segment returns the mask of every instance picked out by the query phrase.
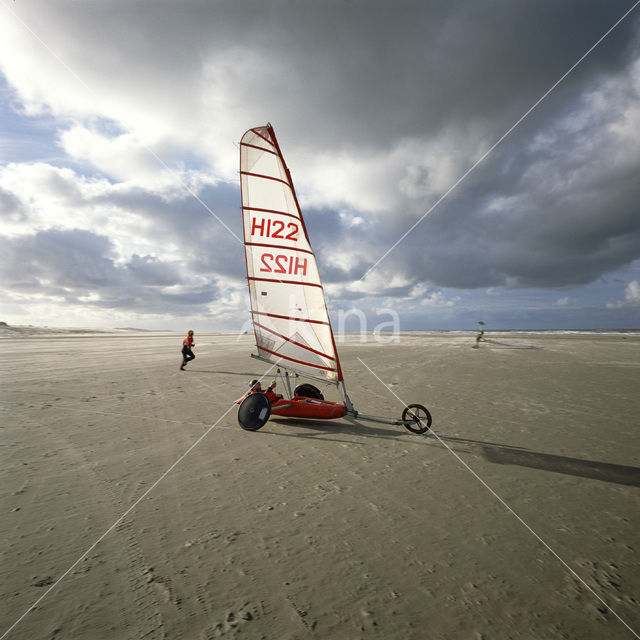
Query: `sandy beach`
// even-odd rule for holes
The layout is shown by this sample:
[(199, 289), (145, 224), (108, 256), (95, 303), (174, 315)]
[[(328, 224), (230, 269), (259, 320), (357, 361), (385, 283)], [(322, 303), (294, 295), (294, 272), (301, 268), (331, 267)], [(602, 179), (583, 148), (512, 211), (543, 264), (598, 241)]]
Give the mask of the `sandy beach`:
[(640, 638), (640, 444), (640, 336), (546, 335), (518, 336), (506, 341), (536, 345), (536, 351), (486, 344), (472, 350), (473, 335), (403, 335), (398, 343), (381, 344), (352, 337), (338, 345), (351, 399), (362, 413), (399, 418), (405, 402), (426, 404), (434, 418), (432, 433), (421, 436), (395, 426), (272, 419), (255, 434), (239, 428), (233, 403), (269, 366), (250, 358), (253, 336), (196, 333), (196, 360), (180, 372), (179, 335), (167, 333), (43, 334), (2, 335), (2, 586), (0, 634), (10, 639), (209, 639), (227, 637), (276, 640), (305, 638), (358, 639)]

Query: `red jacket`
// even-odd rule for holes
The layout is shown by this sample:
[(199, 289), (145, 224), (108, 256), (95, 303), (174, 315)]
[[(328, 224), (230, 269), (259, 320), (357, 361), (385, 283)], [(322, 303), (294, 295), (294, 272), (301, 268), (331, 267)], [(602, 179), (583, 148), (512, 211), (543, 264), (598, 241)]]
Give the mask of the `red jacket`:
[(277, 394), (270, 388), (264, 391), (265, 394), (272, 404), (283, 397), (281, 394)]
[(267, 396), (267, 397), (272, 404), (277, 401), (284, 397), (280, 394), (276, 394), (270, 386), (269, 388), (264, 390), (262, 389), (258, 390), (250, 391), (250, 393), (261, 393)]
[(182, 344), (186, 346), (190, 349), (194, 344), (194, 339), (193, 335), (188, 334), (184, 339)]

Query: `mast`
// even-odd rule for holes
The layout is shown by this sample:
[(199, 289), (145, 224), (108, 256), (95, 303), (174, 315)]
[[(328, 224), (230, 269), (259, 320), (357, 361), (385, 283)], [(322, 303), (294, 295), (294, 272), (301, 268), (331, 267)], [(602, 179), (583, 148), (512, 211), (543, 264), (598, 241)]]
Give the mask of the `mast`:
[[(293, 197), (295, 202), (305, 235), (310, 244), (309, 238), (306, 227), (297, 196), (290, 171), (284, 160), (279, 144), (271, 123), (267, 123), (267, 127), (273, 139), (274, 144), (283, 163), (291, 188)], [(340, 362), (338, 356), (337, 349), (331, 323), (329, 318), (329, 327), (333, 348), (336, 355), (336, 359), (338, 378), (339, 382), (343, 381), (343, 377)], [(328, 308), (327, 310), (327, 317), (328, 315)]]

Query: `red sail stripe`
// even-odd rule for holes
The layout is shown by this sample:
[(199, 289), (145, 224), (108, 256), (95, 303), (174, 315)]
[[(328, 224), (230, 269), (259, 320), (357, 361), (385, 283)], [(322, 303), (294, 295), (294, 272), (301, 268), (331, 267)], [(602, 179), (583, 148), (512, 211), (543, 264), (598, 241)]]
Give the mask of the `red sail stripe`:
[(263, 151), (270, 153), (279, 157), (277, 153), (275, 151), (261, 147), (249, 143), (243, 142), (241, 142), (240, 145), (250, 147), (258, 150)]
[(286, 212), (275, 210), (261, 208), (246, 206), (242, 206), (242, 210), (256, 211), (266, 213), (270, 213), (287, 216), (291, 217), (297, 220), (300, 220), (300, 216)]
[(251, 310), (252, 315), (261, 315), (274, 318), (281, 319), (318, 324), (329, 326), (329, 322), (304, 318), (294, 317), (264, 312), (257, 311)]
[(304, 286), (308, 286), (317, 287), (322, 289), (322, 285), (320, 284), (288, 280), (253, 277), (249, 276), (248, 280), (256, 281), (271, 282), (284, 284), (288, 284)]
[(337, 371), (336, 369), (315, 364), (289, 357), (270, 350), (263, 347), (257, 344), (259, 350), (261, 350), (271, 354), (279, 358), (281, 358), (312, 368), (325, 370), (330, 371)]
[(244, 171), (240, 171), (240, 174), (243, 175), (260, 178), (262, 179), (266, 179), (279, 182), (285, 185), (290, 188), (292, 187), (289, 182), (276, 177)]
[(330, 360), (335, 361), (335, 358), (315, 349), (291, 339), (261, 324), (254, 321), (254, 326), (257, 326), (297, 346), (304, 349), (314, 353), (322, 357)]
[(299, 252), (303, 252), (314, 256), (313, 251), (312, 251), (295, 247), (291, 247), (279, 245), (262, 243), (249, 242), (245, 242), (245, 246), (252, 246), (270, 248), (282, 249)]

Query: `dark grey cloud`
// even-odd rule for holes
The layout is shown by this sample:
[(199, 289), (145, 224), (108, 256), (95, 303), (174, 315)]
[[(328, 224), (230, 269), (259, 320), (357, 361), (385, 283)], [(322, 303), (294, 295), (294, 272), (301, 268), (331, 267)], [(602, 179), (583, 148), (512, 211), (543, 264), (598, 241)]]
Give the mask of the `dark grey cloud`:
[(4, 245), (2, 255), (4, 281), (10, 286), (19, 286), (23, 279), (40, 282), (43, 289), (52, 289), (52, 293), (59, 294), (64, 288), (77, 289), (85, 292), (93, 288), (114, 284), (120, 278), (114, 263), (115, 253), (111, 242), (108, 238), (85, 231), (60, 231), (52, 229), (29, 236), (14, 239), (10, 242), (3, 240)]
[[(134, 255), (124, 264), (117, 263), (115, 247), (109, 238), (83, 230), (49, 230), (16, 239), (0, 238), (0, 269), (5, 289), (10, 292), (35, 294), (62, 299), (66, 303), (130, 310), (144, 313), (177, 311), (187, 304), (190, 311), (206, 311), (206, 307), (219, 293), (214, 280), (194, 287), (188, 275), (183, 275), (171, 264), (164, 263), (156, 257)], [(173, 287), (168, 294), (165, 287)]]
[(126, 269), (131, 275), (133, 280), (143, 285), (156, 286), (172, 286), (182, 281), (174, 265), (168, 265), (164, 263), (156, 257), (152, 256), (141, 256), (134, 254), (126, 265)]
[[(640, 258), (640, 155), (638, 143), (640, 139), (640, 86), (637, 80), (640, 57), (640, 48), (636, 59), (601, 81), (582, 86), (583, 94), (562, 103), (562, 113), (555, 119), (541, 120), (524, 135), (516, 133), (502, 145), (386, 257), (377, 268), (389, 276), (394, 273), (406, 274), (413, 282), (427, 281), (436, 285), (463, 289), (495, 286), (556, 288), (587, 284)], [(337, 215), (323, 214), (327, 224), (314, 223), (321, 254), (330, 262), (332, 252), (343, 250), (351, 243), (370, 247), (365, 266), (357, 275), (353, 271), (327, 270), (332, 280), (343, 281), (360, 277), (435, 201), (435, 197), (420, 210), (414, 200), (406, 207), (381, 216), (364, 216), (368, 223), (350, 230)]]
[[(176, 4), (170, 1), (93, 3), (87, 7), (56, 1), (20, 8), (27, 20), (57, 27), (49, 35), (53, 49), (65, 51), (62, 40), (68, 32), (87, 44), (89, 55), (75, 63), (87, 66), (87, 74), (97, 79), (110, 77), (121, 89), (134, 93), (157, 92), (187, 118), (199, 118), (207, 105), (199, 104), (202, 78), (208, 67), (223, 59), (233, 82), (219, 89), (232, 92), (230, 104), (259, 119), (253, 125), (269, 119), (291, 138), (331, 150), (340, 148), (383, 149), (405, 136), (426, 137), (448, 126), (467, 127), (472, 122), (480, 123), (490, 137), (502, 132), (556, 80), (631, 6), (630, 0), (566, 0), (561, 3), (533, 0), (518, 3), (510, 0), (403, 2), (401, 8), (386, 1), (297, 1), (228, 0), (212, 3), (201, 0)], [(619, 26), (614, 34), (563, 83), (559, 101), (544, 108), (555, 109), (590, 78), (615, 70), (626, 60), (638, 20), (632, 17)]]
[[(257, 28), (256, 42), (277, 71), (266, 76), (288, 97), (302, 87), (311, 106), (300, 111), (298, 101), (280, 100), (277, 92), (272, 92), (272, 101), (266, 104), (288, 131), (294, 129), (297, 136), (308, 130), (315, 146), (334, 148), (384, 149), (403, 137), (428, 137), (446, 127), (465, 128), (478, 123), (489, 138), (496, 138), (551, 86), (602, 34), (631, 4), (627, 2), (565, 2), (561, 3), (495, 1), (474, 3), (462, 2), (411, 3), (400, 11), (389, 3), (317, 4), (271, 15), (275, 33)], [(589, 78), (617, 68), (627, 56), (634, 21), (629, 21), (561, 87), (562, 98), (567, 99)], [(531, 117), (534, 122), (562, 104), (551, 101)], [(314, 126), (307, 120), (310, 111), (331, 114)]]
[[(392, 16), (390, 6), (375, 6), (363, 16), (363, 5), (335, 6), (301, 25), (294, 10), (277, 26), (267, 18), (264, 33), (283, 35), (270, 40), (269, 55), (278, 58), (275, 69), (287, 69), (287, 83), (305, 86), (305, 99), (332, 115), (331, 121), (313, 128), (313, 146), (335, 148), (359, 146), (363, 155), (407, 136), (427, 137), (445, 126), (463, 130), (479, 122), (491, 144), (631, 6), (629, 2), (603, 3), (484, 2), (412, 4), (409, 11)], [(610, 77), (623, 84), (639, 54), (638, 18), (634, 15), (614, 32), (512, 135), (477, 171), (379, 265), (388, 273), (405, 273), (415, 281), (425, 280), (440, 286), (466, 288), (497, 286), (528, 287), (561, 287), (587, 283), (640, 257), (639, 155), (629, 164), (616, 165), (613, 155), (636, 138), (610, 139), (604, 134), (622, 118), (616, 107), (632, 106), (640, 97), (632, 85), (624, 95), (610, 91), (611, 111), (597, 112), (575, 131), (553, 131), (554, 145), (530, 151), (535, 135), (548, 133), (555, 121), (586, 112), (584, 90), (595, 90)], [(325, 211), (307, 218), (323, 276), (329, 283), (357, 279), (433, 202), (411, 202), (409, 210), (392, 211), (359, 228), (350, 228), (334, 213)], [(331, 256), (348, 250), (356, 244), (372, 247), (367, 260), (360, 258), (348, 269), (337, 268)], [(309, 64), (285, 61), (290, 50), (311, 51)], [(307, 117), (313, 106), (286, 116), (286, 132), (299, 125), (297, 117)], [(500, 212), (490, 209), (497, 199), (517, 199)], [(331, 47), (321, 44), (328, 33), (334, 34)], [(594, 139), (594, 146), (589, 150), (584, 139)]]
[[(534, 152), (520, 151), (513, 145), (502, 152), (463, 189), (424, 221), (420, 229), (402, 244), (413, 260), (405, 267), (441, 285), (465, 288), (496, 285), (554, 287), (584, 284), (640, 258), (640, 153), (634, 152), (634, 145), (587, 130), (578, 135), (566, 134), (556, 141), (562, 152), (555, 147)], [(511, 167), (508, 172), (501, 174), (497, 169), (508, 156)], [(594, 147), (586, 149), (581, 136), (593, 136)], [(600, 131), (605, 131), (613, 124), (604, 118), (598, 123)], [(616, 156), (631, 153), (629, 162), (616, 162)], [(402, 260), (400, 251), (393, 255), (394, 260)]]

